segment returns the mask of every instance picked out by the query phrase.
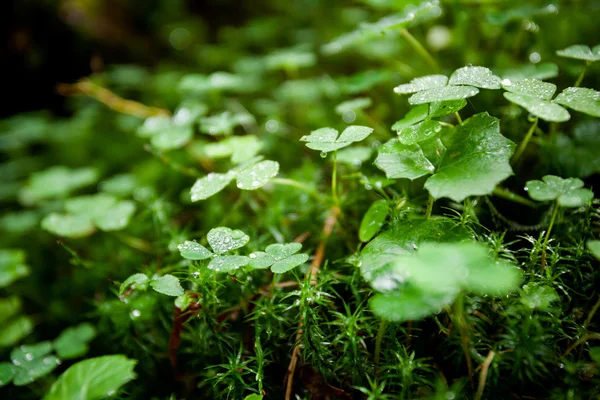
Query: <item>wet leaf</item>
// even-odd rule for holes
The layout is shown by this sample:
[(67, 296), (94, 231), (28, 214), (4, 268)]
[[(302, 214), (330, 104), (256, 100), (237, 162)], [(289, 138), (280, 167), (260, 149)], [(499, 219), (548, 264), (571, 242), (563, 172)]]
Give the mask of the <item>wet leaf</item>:
[(600, 92), (592, 89), (573, 87), (571, 87), (564, 90), (554, 99), (554, 102), (577, 111), (596, 117), (600, 117)]
[(308, 260), (309, 256), (306, 254), (296, 254), (291, 256), (275, 262), (271, 267), (271, 271), (274, 273), (284, 273), (298, 266), (304, 264)]
[(543, 63), (533, 64), (529, 63), (517, 67), (505, 69), (498, 71), (500, 76), (504, 79), (514, 82), (525, 79), (532, 79), (545, 80), (554, 78), (558, 76), (558, 66), (553, 63)]
[(466, 66), (455, 71), (451, 76), (449, 82), (450, 85), (467, 85), (485, 89), (499, 89), (502, 87), (500, 78), (493, 74), (491, 70), (487, 68), (479, 66)]
[(485, 113), (481, 113), (470, 118), (455, 128), (447, 130), (447, 134), (442, 136), (442, 141), (446, 147), (446, 151), (438, 168), (434, 175), (427, 180), (425, 187), (435, 199), (446, 197), (459, 202), (470, 196), (491, 194), (497, 184), (513, 174), (509, 161), (515, 145), (500, 134), (499, 120)]
[(0, 388), (10, 383), (16, 375), (18, 371), (18, 368), (12, 364), (7, 362), (3, 362), (1, 363), (0, 364)]
[(387, 177), (392, 179), (403, 178), (407, 178), (413, 180), (426, 175), (433, 173), (435, 169), (434, 165), (427, 159), (418, 145), (404, 145), (397, 139), (392, 139), (378, 149), (378, 155), (374, 163), (379, 168), (385, 172)]
[(111, 355), (88, 359), (77, 363), (68, 368), (54, 383), (43, 399), (44, 400), (91, 400), (102, 399), (111, 396), (123, 385), (136, 377), (133, 371), (136, 361), (128, 359), (122, 355)]
[(531, 198), (538, 201), (546, 201), (557, 200), (557, 204), (562, 207), (580, 207), (588, 203), (593, 197), (593, 192), (588, 189), (582, 189), (584, 182), (577, 178), (569, 178), (565, 179), (551, 175), (547, 175), (542, 178), (544, 181), (536, 180), (528, 181), (526, 185), (526, 189)]
[(61, 332), (57, 339), (54, 339), (53, 346), (58, 356), (63, 360), (76, 358), (85, 355), (89, 349), (88, 344), (96, 335), (96, 329), (89, 323), (83, 323), (76, 326), (70, 327)]
[(552, 102), (531, 96), (514, 94), (515, 93), (504, 92), (504, 97), (510, 101), (524, 108), (532, 114), (544, 120), (552, 122), (563, 122), (570, 119), (570, 115), (568, 111), (559, 105)]
[(431, 89), (435, 89), (445, 87), (448, 82), (448, 78), (443, 75), (430, 75), (413, 79), (410, 83), (400, 85), (394, 88), (394, 92), (397, 94), (410, 94)]
[(266, 247), (266, 253), (273, 257), (277, 261), (288, 257), (298, 252), (302, 248), (302, 244), (293, 242), (295, 243), (281, 244), (273, 244)]
[(218, 256), (212, 259), (208, 265), (208, 269), (213, 270), (217, 272), (228, 272), (233, 271), (241, 267), (245, 266), (249, 264), (251, 259), (249, 257), (243, 256), (234, 255), (232, 256)]
[(600, 61), (600, 44), (592, 48), (586, 45), (573, 45), (564, 49), (556, 51), (557, 55), (562, 57), (583, 60), (591, 62)]
[(398, 133), (399, 137), (399, 141), (404, 145), (412, 145), (429, 139), (438, 134), (442, 130), (442, 126), (439, 122), (431, 120), (427, 120), (403, 129)]
[(554, 84), (535, 79), (525, 79), (514, 82), (507, 80), (502, 81), (503, 88), (509, 92), (518, 95), (529, 96), (545, 100), (550, 100), (553, 96), (557, 88)]
[(19, 368), (13, 382), (14, 386), (23, 386), (29, 384), (53, 371), (60, 363), (59, 359), (55, 356), (49, 354), (53, 348), (51, 342), (42, 342), (32, 345), (24, 345), (12, 350), (10, 356), (12, 363)]
[(389, 211), (388, 201), (382, 199), (377, 201), (373, 202), (363, 217), (359, 230), (359, 238), (362, 242), (366, 242), (372, 239), (377, 234), (384, 224)]
[(140, 273), (136, 273), (128, 277), (120, 286), (119, 291), (119, 295), (123, 295), (128, 288), (130, 287), (134, 289), (141, 289), (145, 290), (147, 283), (150, 279), (144, 274)]
[(347, 146), (355, 142), (362, 141), (372, 133), (373, 129), (368, 127), (352, 125), (346, 128), (338, 138), (338, 131), (331, 128), (321, 128), (310, 133), (312, 134), (303, 136), (300, 140), (306, 142), (307, 147), (314, 150), (319, 150), (323, 152), (328, 152), (337, 150)]
[(412, 320), (419, 320), (428, 316), (437, 314), (452, 303), (458, 293), (428, 293), (414, 287), (410, 287), (403, 290), (398, 294), (377, 294), (370, 299), (369, 304), (375, 315), (390, 321), (401, 322)]
[(218, 227), (210, 230), (207, 235), (208, 242), (215, 253), (220, 254), (242, 247), (247, 244), (250, 238), (245, 233), (240, 230), (235, 230), (225, 227)]
[(254, 252), (249, 255), (250, 261), (249, 266), (255, 269), (264, 269), (269, 267), (276, 262), (275, 258), (265, 252)]
[(420, 104), (437, 102), (448, 101), (453, 101), (460, 100), (475, 96), (479, 93), (479, 89), (471, 86), (446, 86), (443, 87), (421, 91), (412, 95), (408, 100), (409, 104), (415, 105)]
[(197, 180), (191, 188), (191, 201), (194, 202), (208, 198), (224, 189), (235, 177), (235, 173), (231, 172), (231, 171), (223, 174), (215, 173), (210, 173), (206, 176)]
[(467, 105), (467, 101), (463, 99), (463, 100), (448, 101), (431, 103), (429, 106), (429, 118), (436, 118), (441, 117), (458, 112)]
[(406, 114), (404, 118), (398, 121), (392, 126), (392, 130), (399, 131), (403, 130), (403, 129), (425, 120), (428, 116), (429, 110), (429, 105), (424, 104), (413, 108)]
[(160, 293), (165, 295), (177, 297), (183, 295), (184, 291), (180, 284), (179, 280), (175, 276), (167, 274), (155, 279), (150, 280), (150, 286), (156, 291)]
[(532, 309), (545, 310), (549, 310), (552, 303), (561, 299), (552, 287), (535, 283), (529, 283), (523, 286), (523, 293), (521, 298), (521, 302), (528, 307)]
[(183, 243), (178, 245), (178, 249), (182, 257), (191, 260), (203, 260), (210, 257), (214, 254), (200, 244), (194, 241), (186, 241)]
[(279, 170), (279, 163), (270, 160), (266, 160), (257, 163), (239, 172), (237, 178), (237, 187), (244, 190), (255, 190), (265, 185), (269, 180), (277, 175)]

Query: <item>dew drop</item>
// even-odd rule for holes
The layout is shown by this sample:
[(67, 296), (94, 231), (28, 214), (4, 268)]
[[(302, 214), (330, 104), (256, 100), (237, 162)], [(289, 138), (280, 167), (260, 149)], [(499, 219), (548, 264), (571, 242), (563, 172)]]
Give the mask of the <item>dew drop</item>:
[(320, 154), (321, 158), (326, 158), (327, 156), (327, 152), (323, 151), (322, 150)]

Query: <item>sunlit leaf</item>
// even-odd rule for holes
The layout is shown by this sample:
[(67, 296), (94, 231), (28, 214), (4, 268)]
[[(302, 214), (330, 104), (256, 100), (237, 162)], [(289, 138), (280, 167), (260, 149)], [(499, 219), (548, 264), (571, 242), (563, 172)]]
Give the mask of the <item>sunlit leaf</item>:
[(208, 269), (213, 270), (217, 272), (228, 272), (233, 271), (250, 263), (250, 258), (245, 256), (232, 255), (234, 256), (219, 256), (212, 259), (208, 265)]
[(132, 380), (136, 377), (133, 371), (136, 361), (128, 359), (122, 355), (111, 355), (88, 359), (77, 363), (68, 368), (54, 383), (43, 399), (44, 400), (92, 400), (101, 399), (112, 396), (122, 385)]
[(507, 92), (504, 92), (504, 97), (510, 101), (524, 108), (532, 114), (547, 121), (554, 122), (563, 122), (570, 119), (570, 114), (566, 109), (555, 103), (532, 96), (516, 94)]
[(208, 242), (215, 253), (220, 254), (242, 247), (249, 242), (250, 237), (240, 230), (235, 230), (225, 227), (218, 227), (210, 230), (207, 235)]
[(269, 180), (277, 175), (279, 170), (279, 163), (271, 160), (266, 160), (257, 163), (239, 172), (237, 178), (237, 187), (244, 190), (255, 190), (265, 185)]
[(183, 243), (178, 245), (178, 249), (182, 257), (191, 260), (203, 260), (210, 257), (214, 254), (200, 244), (194, 241), (186, 241)]
[(554, 100), (554, 102), (577, 111), (596, 117), (600, 117), (600, 92), (592, 89), (574, 87), (570, 87), (562, 91)]
[(412, 145), (430, 139), (441, 131), (442, 127), (440, 123), (436, 121), (430, 120), (426, 120), (426, 121), (418, 123), (409, 127), (405, 128), (398, 132), (399, 140), (402, 144), (407, 145)]
[(389, 206), (386, 200), (381, 199), (377, 201), (373, 202), (363, 217), (359, 230), (359, 238), (362, 242), (366, 242), (372, 239), (377, 234), (384, 224), (389, 211)]
[(419, 77), (414, 79), (409, 83), (400, 85), (394, 88), (394, 92), (398, 94), (410, 94), (431, 89), (435, 89), (445, 87), (448, 82), (448, 78), (444, 75), (429, 75), (427, 76)]
[(451, 76), (449, 82), (450, 85), (467, 85), (485, 89), (499, 89), (502, 87), (500, 78), (496, 76), (487, 68), (479, 66), (466, 66), (455, 71)]
[(308, 259), (308, 254), (295, 254), (281, 260), (275, 262), (271, 267), (271, 271), (274, 273), (284, 273), (296, 267), (305, 263)]
[(429, 118), (434, 118), (441, 117), (458, 112), (467, 105), (467, 101), (463, 99), (464, 100), (447, 101), (430, 103), (429, 108)]
[(564, 49), (556, 51), (556, 54), (562, 57), (583, 60), (591, 62), (600, 61), (600, 44), (592, 48), (586, 45), (572, 45)]
[(408, 100), (410, 104), (414, 105), (427, 103), (447, 101), (452, 101), (464, 99), (475, 96), (479, 93), (479, 89), (471, 86), (447, 86), (443, 87), (421, 91), (412, 95)]
[(183, 295), (184, 291), (180, 284), (179, 280), (175, 276), (167, 274), (158, 278), (150, 280), (150, 286), (156, 291), (162, 294), (175, 297)]
[(518, 95), (529, 96), (545, 100), (550, 100), (553, 96), (557, 88), (554, 84), (535, 79), (525, 79), (514, 82), (505, 79), (502, 83), (503, 88), (509, 92)]
[(306, 142), (307, 147), (314, 150), (319, 150), (323, 152), (328, 152), (340, 149), (349, 145), (355, 142), (362, 141), (372, 133), (373, 129), (368, 127), (352, 125), (348, 127), (338, 136), (338, 131), (331, 128), (321, 128), (311, 132), (311, 134), (303, 136), (300, 140)]
[(234, 172), (228, 172), (223, 174), (215, 173), (210, 173), (206, 176), (197, 180), (191, 188), (191, 200), (194, 202), (208, 198), (224, 189), (235, 177)]
[(378, 155), (374, 163), (379, 168), (385, 172), (387, 177), (393, 179), (402, 178), (415, 179), (433, 173), (435, 169), (434, 165), (427, 159), (418, 145), (404, 145), (397, 139), (392, 139), (378, 149)]

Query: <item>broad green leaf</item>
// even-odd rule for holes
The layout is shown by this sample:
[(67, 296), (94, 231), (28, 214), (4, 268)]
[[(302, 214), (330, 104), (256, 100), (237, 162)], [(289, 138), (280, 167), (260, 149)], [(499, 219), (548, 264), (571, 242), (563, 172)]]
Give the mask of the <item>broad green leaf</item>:
[(298, 252), (302, 248), (302, 244), (294, 242), (295, 243), (281, 244), (274, 244), (267, 246), (265, 250), (267, 254), (268, 254), (272, 257), (277, 261), (288, 257)]
[(101, 191), (116, 196), (121, 197), (125, 197), (130, 195), (137, 186), (137, 181), (135, 176), (131, 174), (119, 174), (101, 182), (100, 181), (99, 187)]
[(577, 111), (596, 117), (600, 117), (600, 92), (591, 89), (574, 87), (569, 87), (559, 94), (553, 101), (557, 103)]
[(245, 233), (240, 230), (235, 230), (225, 227), (218, 227), (210, 230), (207, 235), (208, 242), (215, 253), (220, 254), (242, 247), (247, 244), (250, 238)]
[(178, 249), (182, 257), (191, 260), (203, 260), (210, 257), (214, 254), (200, 244), (194, 241), (186, 241), (183, 243), (178, 245)]
[(275, 161), (267, 160), (257, 163), (239, 172), (237, 178), (237, 187), (244, 190), (255, 190), (265, 185), (269, 180), (277, 175), (279, 170), (279, 163)]
[(89, 351), (88, 342), (91, 341), (96, 335), (96, 329), (89, 323), (83, 323), (76, 326), (70, 327), (61, 332), (57, 339), (54, 340), (53, 346), (58, 356), (63, 360), (76, 358), (84, 355)]
[(208, 269), (213, 270), (217, 272), (228, 272), (233, 271), (241, 267), (245, 266), (249, 264), (251, 260), (249, 257), (243, 256), (234, 255), (232, 256), (219, 256), (212, 258), (208, 266)]
[(99, 175), (97, 170), (93, 168), (88, 168), (72, 169), (62, 166), (55, 166), (43, 171), (34, 173), (30, 177), (28, 183), (23, 188), (19, 194), (20, 200), (27, 205), (35, 204), (48, 199), (66, 197), (72, 192), (89, 185), (97, 181)]
[(343, 102), (336, 106), (335, 111), (336, 113), (341, 115), (348, 112), (360, 110), (370, 107), (372, 104), (371, 98), (367, 97), (361, 97)]
[(12, 350), (10, 356), (12, 363), (19, 368), (15, 377), (12, 383), (17, 386), (22, 386), (30, 384), (39, 378), (48, 374), (54, 370), (60, 363), (59, 359), (55, 356), (49, 355), (53, 347), (51, 342), (42, 342), (32, 345), (23, 345)]
[(460, 100), (475, 96), (479, 93), (479, 89), (471, 86), (447, 86), (439, 88), (426, 90), (413, 94), (408, 100), (409, 104), (413, 105), (436, 102)]
[(150, 286), (156, 291), (162, 294), (175, 297), (183, 295), (184, 291), (180, 284), (179, 280), (175, 276), (167, 274), (155, 279), (150, 281)]
[(553, 96), (557, 88), (554, 84), (535, 79), (525, 79), (515, 82), (505, 79), (502, 83), (503, 88), (509, 92), (518, 95), (529, 96), (545, 100), (550, 100)]
[(491, 70), (487, 68), (479, 66), (466, 66), (455, 71), (451, 76), (449, 82), (450, 85), (467, 85), (485, 89), (500, 89), (502, 86), (500, 78), (493, 74)]
[(428, 117), (429, 109), (429, 105), (423, 104), (413, 108), (406, 114), (404, 118), (398, 121), (392, 126), (392, 130), (399, 131), (420, 122), (424, 120)]
[(229, 111), (226, 111), (219, 114), (207, 117), (203, 117), (200, 121), (200, 131), (206, 134), (214, 136), (221, 135), (231, 135), (233, 131), (236, 126), (240, 125), (241, 121), (238, 117)]
[(371, 158), (373, 151), (372, 147), (362, 146), (354, 146), (342, 149), (337, 153), (336, 158), (336, 162), (339, 163), (350, 165), (355, 167), (359, 167), (365, 162)]
[(397, 139), (392, 139), (378, 149), (378, 155), (374, 163), (379, 168), (385, 172), (387, 177), (392, 179), (403, 178), (407, 178), (412, 180), (433, 173), (435, 169), (434, 165), (427, 159), (418, 145), (404, 145)]
[(552, 287), (535, 283), (529, 283), (523, 286), (523, 293), (521, 297), (521, 302), (528, 307), (532, 309), (536, 309), (544, 311), (550, 309), (551, 303), (560, 300), (560, 298), (556, 292)]
[(467, 196), (486, 195), (491, 194), (497, 184), (513, 174), (509, 161), (515, 144), (500, 134), (499, 120), (485, 113), (481, 113), (470, 118), (455, 128), (447, 130), (447, 134), (442, 136), (442, 140), (447, 149), (440, 165), (434, 175), (427, 180), (425, 187), (434, 198), (447, 197), (455, 201), (462, 202)]
[(171, 128), (171, 118), (167, 116), (154, 116), (145, 119), (143, 124), (138, 128), (136, 133), (138, 137), (146, 138), (150, 138), (158, 134), (163, 131), (167, 130)]
[(250, 394), (245, 397), (244, 400), (263, 400), (263, 396), (262, 396), (258, 394)]
[(41, 227), (45, 230), (56, 235), (71, 238), (79, 238), (89, 236), (95, 231), (95, 227), (90, 217), (82, 214), (71, 215), (67, 214), (51, 213), (44, 218), (41, 222)]
[(105, 211), (114, 207), (117, 200), (114, 196), (106, 194), (100, 193), (101, 194), (79, 196), (68, 199), (65, 203), (65, 210), (71, 214), (88, 214), (90, 217), (104, 213)]
[(271, 267), (271, 271), (274, 273), (284, 273), (298, 266), (304, 264), (308, 260), (309, 256), (306, 254), (296, 254), (281, 260), (275, 262)]
[(391, 228), (376, 237), (364, 247), (361, 253), (361, 272), (367, 281), (372, 282), (377, 279), (378, 275), (385, 271), (387, 266), (394, 263), (400, 255), (412, 254), (416, 250), (425, 242), (452, 242), (464, 239), (468, 237), (467, 233), (450, 219), (438, 218), (440, 219), (403, 221), (391, 225)]
[(68, 368), (54, 383), (43, 399), (44, 400), (92, 400), (103, 399), (111, 396), (123, 385), (136, 377), (133, 371), (136, 361), (128, 359), (122, 355), (111, 355), (88, 359), (77, 363)]
[(389, 210), (388, 202), (383, 199), (373, 202), (363, 217), (359, 230), (359, 238), (362, 242), (366, 242), (372, 239), (377, 234), (384, 224), (388, 214)]
[(136, 273), (128, 277), (120, 286), (119, 291), (120, 296), (130, 287), (134, 289), (141, 288), (145, 288), (149, 279), (145, 274), (140, 273)]
[(129, 223), (131, 218), (135, 212), (136, 208), (136, 204), (130, 200), (123, 200), (118, 202), (115, 206), (110, 209), (106, 210), (101, 214), (97, 214), (93, 216), (93, 221), (96, 226), (103, 231), (114, 231), (124, 229)]
[(197, 180), (191, 188), (191, 201), (194, 202), (206, 199), (221, 191), (235, 178), (235, 174), (231, 171), (223, 174), (215, 173), (210, 173), (206, 176)]
[(314, 66), (317, 61), (315, 54), (311, 51), (300, 48), (293, 48), (289, 49), (285, 49), (277, 50), (269, 54), (265, 58), (265, 63), (267, 68), (271, 70), (295, 70), (301, 68), (306, 68)]
[(0, 288), (4, 288), (10, 286), (15, 281), (30, 275), (30, 268), (25, 262), (25, 251), (18, 249), (0, 249)]
[(394, 92), (397, 94), (410, 94), (431, 89), (435, 89), (447, 86), (448, 78), (443, 75), (430, 75), (413, 79), (410, 83), (400, 85), (394, 88)]
[(464, 290), (482, 295), (504, 295), (517, 288), (521, 280), (521, 273), (517, 268), (506, 262), (495, 261), (489, 256), (488, 251), (483, 245), (475, 242), (464, 242), (462, 243), (426, 243), (417, 250), (415, 254), (402, 256), (395, 261), (393, 270), (399, 276), (404, 277), (412, 285), (428, 293), (457, 293)]
[(458, 112), (467, 105), (467, 101), (463, 99), (461, 100), (437, 102), (429, 104), (429, 118), (434, 118), (441, 117)]
[(190, 142), (193, 136), (193, 130), (191, 126), (178, 126), (174, 125), (152, 136), (151, 141), (152, 146), (160, 150), (166, 151), (176, 149), (183, 147)]
[(551, 175), (547, 175), (542, 178), (544, 181), (536, 180), (526, 182), (526, 189), (531, 198), (538, 201), (544, 201), (557, 200), (557, 204), (562, 207), (580, 207), (588, 203), (593, 197), (593, 193), (591, 190), (582, 188), (584, 184), (579, 178), (569, 178), (565, 179)]
[(409, 287), (404, 289), (399, 294), (377, 294), (370, 299), (369, 304), (375, 315), (387, 320), (398, 322), (402, 322), (412, 320), (418, 320), (438, 313), (451, 304), (458, 293), (446, 293), (426, 292), (414, 287)]
[(249, 255), (250, 261), (249, 266), (255, 269), (264, 269), (269, 267), (276, 262), (275, 258), (265, 252), (254, 252)]
[(338, 131), (331, 128), (321, 128), (311, 132), (311, 134), (303, 136), (300, 140), (306, 142), (307, 147), (314, 150), (319, 150), (323, 152), (328, 152), (337, 150), (347, 146), (355, 142), (362, 141), (372, 133), (373, 129), (368, 127), (351, 125), (345, 129), (338, 138)]
[(600, 260), (600, 240), (589, 240), (587, 243), (587, 247), (588, 249), (594, 257), (598, 260)]
[(33, 320), (29, 317), (24, 315), (21, 315), (4, 322), (0, 325), (0, 347), (9, 347), (14, 345), (33, 332), (34, 324)]
[(13, 316), (18, 314), (21, 310), (22, 304), (20, 297), (15, 296), (4, 298), (0, 298), (0, 324), (2, 324), (6, 321)]
[(549, 122), (563, 122), (570, 119), (570, 115), (568, 111), (559, 105), (549, 101), (536, 97), (505, 92), (504, 97), (510, 101), (524, 108), (532, 114)]
[(421, 122), (403, 129), (398, 133), (399, 137), (399, 141), (404, 145), (413, 145), (418, 143), (429, 139), (436, 135), (442, 130), (442, 126), (439, 122), (431, 120), (427, 120), (423, 122)]
[(3, 362), (1, 363), (0, 364), (0, 388), (10, 383), (16, 375), (18, 371), (18, 368), (12, 364), (7, 362)]
[(591, 62), (600, 61), (600, 44), (592, 48), (586, 45), (573, 45), (564, 49), (556, 51), (557, 55), (562, 57), (583, 60)]

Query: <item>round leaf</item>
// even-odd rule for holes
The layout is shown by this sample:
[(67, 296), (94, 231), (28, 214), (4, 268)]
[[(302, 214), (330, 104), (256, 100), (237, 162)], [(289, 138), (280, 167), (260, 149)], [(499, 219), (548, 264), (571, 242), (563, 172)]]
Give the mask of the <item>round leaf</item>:
[(205, 177), (198, 179), (191, 188), (191, 201), (194, 202), (208, 198), (221, 191), (234, 179), (235, 175), (232, 171), (224, 174), (214, 173), (210, 173)]
[(409, 103), (413, 105), (436, 102), (459, 100), (475, 96), (479, 93), (479, 89), (471, 86), (448, 86), (440, 88), (426, 90), (414, 94), (408, 99)]
[(302, 248), (302, 244), (294, 242), (295, 243), (281, 244), (273, 244), (266, 247), (266, 253), (273, 257), (277, 261), (290, 256), (298, 252)]
[(400, 142), (405, 145), (412, 145), (427, 140), (431, 138), (437, 134), (442, 130), (442, 126), (439, 122), (431, 120), (426, 120), (426, 121), (418, 123), (409, 127), (405, 128), (398, 133)]
[(309, 256), (306, 254), (296, 254), (289, 257), (279, 261), (275, 262), (271, 267), (271, 271), (274, 273), (284, 273), (304, 263), (308, 260)]
[(389, 211), (389, 207), (386, 200), (381, 199), (372, 203), (362, 219), (359, 231), (359, 238), (362, 242), (366, 242), (372, 239), (375, 234), (379, 231), (384, 224)]
[(130, 200), (124, 200), (119, 202), (113, 207), (105, 211), (101, 214), (94, 214), (93, 221), (96, 226), (103, 231), (114, 231), (123, 229), (127, 226), (136, 209), (136, 204)]
[(279, 170), (279, 163), (275, 162), (276, 161), (265, 160), (251, 166), (238, 173), (237, 180), (237, 187), (244, 190), (255, 190), (265, 185), (269, 180), (277, 175)]
[(74, 215), (54, 213), (51, 213), (44, 218), (41, 222), (42, 229), (59, 236), (74, 238), (79, 238), (91, 235), (95, 230), (94, 225), (88, 216), (80, 214)]
[(412, 180), (433, 173), (435, 169), (434, 165), (427, 159), (418, 145), (404, 145), (397, 139), (392, 139), (378, 149), (378, 155), (374, 163), (379, 168), (385, 172), (387, 177), (392, 179), (401, 178), (407, 178)]
[(410, 83), (400, 85), (394, 88), (394, 92), (398, 94), (409, 94), (418, 92), (430, 89), (434, 89), (439, 88), (446, 86), (448, 82), (448, 78), (443, 75), (430, 75), (413, 79)]
[(499, 89), (502, 87), (500, 78), (496, 76), (487, 68), (479, 66), (466, 66), (455, 71), (450, 78), (449, 85), (468, 85), (485, 89)]
[(251, 259), (245, 256), (239, 256), (236, 255), (232, 256), (218, 256), (212, 259), (209, 264), (208, 268), (217, 272), (228, 272), (232, 271), (249, 264)]
[(198, 243), (194, 241), (186, 241), (183, 243), (178, 245), (178, 249), (182, 257), (191, 260), (203, 260), (210, 257), (214, 254)]
[(207, 235), (208, 242), (213, 250), (217, 254), (221, 254), (244, 246), (251, 239), (245, 233), (240, 230), (235, 230), (225, 227), (219, 227), (217, 228), (211, 229)]
[(150, 286), (156, 291), (160, 293), (165, 295), (177, 297), (183, 295), (184, 291), (180, 284), (179, 280), (175, 276), (167, 274), (159, 278), (154, 279), (150, 282)]
[(554, 100), (554, 102), (577, 111), (596, 117), (600, 117), (600, 92), (591, 89), (574, 87), (570, 87), (561, 92)]

